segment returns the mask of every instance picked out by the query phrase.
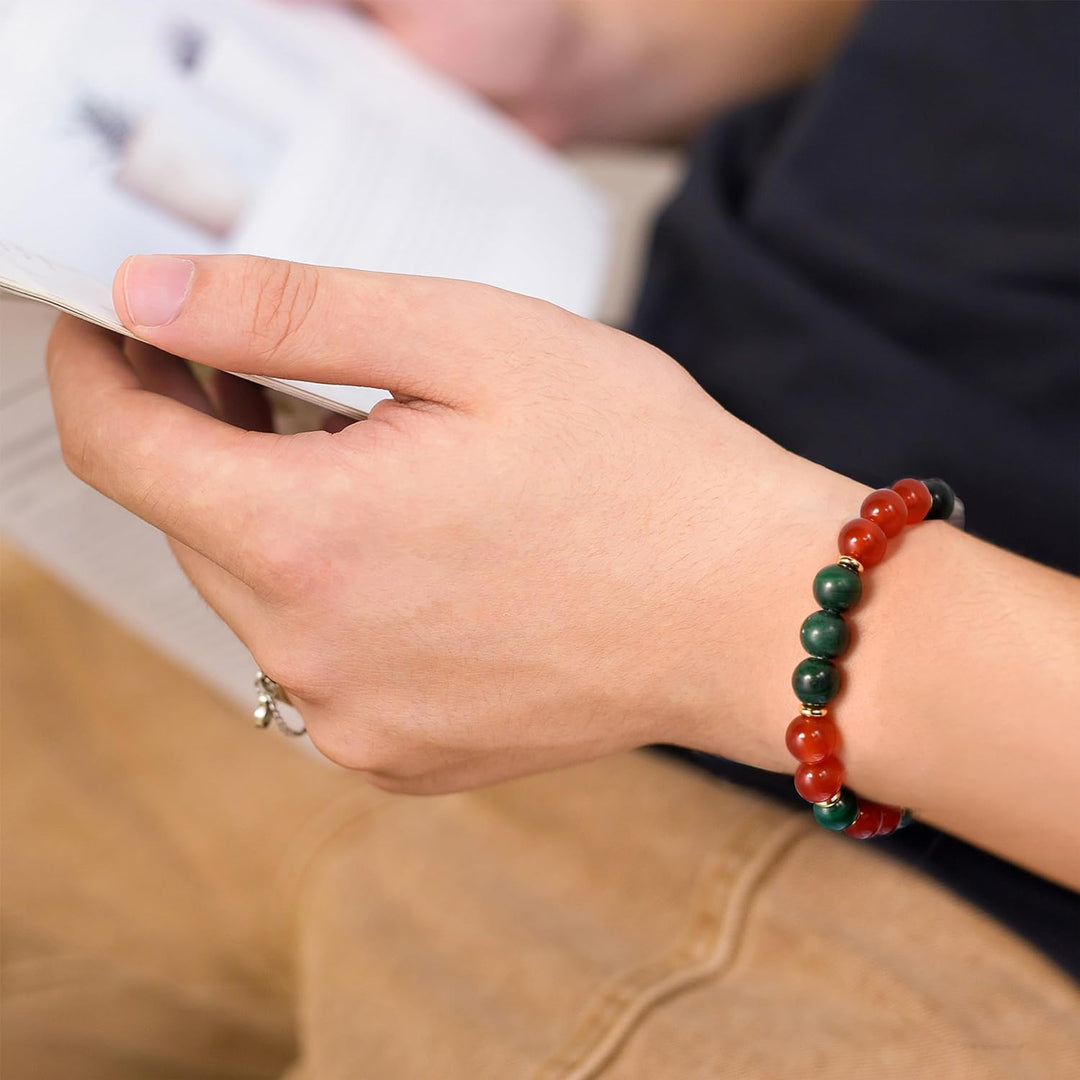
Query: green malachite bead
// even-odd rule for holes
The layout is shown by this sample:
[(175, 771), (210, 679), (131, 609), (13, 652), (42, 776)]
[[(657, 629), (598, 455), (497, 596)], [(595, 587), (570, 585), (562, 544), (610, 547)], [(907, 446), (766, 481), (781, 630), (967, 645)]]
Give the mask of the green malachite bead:
[(949, 485), (944, 481), (938, 478), (932, 478), (922, 481), (930, 492), (932, 499), (931, 508), (926, 515), (926, 520), (938, 519), (947, 520), (951, 517), (955, 506), (955, 496)]
[(836, 613), (846, 611), (855, 605), (861, 597), (862, 585), (859, 575), (855, 572), (837, 564), (830, 564), (818, 572), (814, 579), (813, 586), (814, 598), (823, 609)]
[(813, 808), (813, 813), (817, 822), (825, 828), (834, 831), (842, 831), (850, 826), (855, 821), (859, 810), (857, 797), (846, 789), (842, 789), (840, 798), (830, 806), (815, 804)]
[(792, 678), (792, 687), (800, 702), (810, 705), (823, 705), (832, 700), (839, 693), (841, 681), (839, 670), (830, 660), (813, 657), (808, 657), (797, 665)]
[(912, 823), (913, 817), (910, 809), (904, 809), (899, 823), (896, 830), (907, 828)]
[(843, 617), (837, 613), (821, 610), (807, 617), (800, 630), (800, 640), (804, 649), (813, 657), (832, 659), (841, 655), (847, 648), (849, 641), (849, 629)]

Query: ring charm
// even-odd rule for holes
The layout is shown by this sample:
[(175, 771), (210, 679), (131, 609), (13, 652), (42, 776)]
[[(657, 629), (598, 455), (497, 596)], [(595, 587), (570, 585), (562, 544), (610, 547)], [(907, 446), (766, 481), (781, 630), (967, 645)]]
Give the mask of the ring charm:
[(281, 686), (259, 669), (255, 679), (255, 687), (257, 691), (257, 704), (253, 712), (256, 728), (265, 729), (274, 724), (280, 733), (293, 738), (306, 734), (303, 725), (298, 728), (288, 723), (280, 711), (279, 704), (291, 705), (287, 694)]

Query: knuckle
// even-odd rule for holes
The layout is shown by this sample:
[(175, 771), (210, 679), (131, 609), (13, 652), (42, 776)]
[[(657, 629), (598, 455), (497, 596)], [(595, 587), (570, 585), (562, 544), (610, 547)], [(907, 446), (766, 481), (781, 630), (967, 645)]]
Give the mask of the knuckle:
[(98, 456), (97, 448), (99, 440), (95, 433), (95, 424), (89, 424), (68, 422), (60, 426), (58, 430), (62, 458), (69, 471), (84, 482), (96, 487), (95, 480), (98, 470)]
[(270, 261), (255, 265), (249, 272), (254, 278), (244, 288), (253, 301), (248, 305), (252, 313), (249, 331), (254, 351), (265, 360), (273, 361), (290, 346), (300, 341), (318, 296), (320, 278), (317, 268), (303, 264), (284, 261)]
[(58, 430), (61, 454), (65, 465), (70, 472), (81, 479), (87, 479), (87, 472), (89, 457), (87, 451), (85, 438), (73, 431), (70, 427), (65, 425)]

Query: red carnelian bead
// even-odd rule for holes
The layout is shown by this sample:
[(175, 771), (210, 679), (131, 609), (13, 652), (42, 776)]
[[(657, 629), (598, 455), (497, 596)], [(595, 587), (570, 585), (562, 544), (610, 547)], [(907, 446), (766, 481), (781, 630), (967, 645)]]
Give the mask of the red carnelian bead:
[(889, 488), (877, 489), (865, 498), (860, 509), (860, 517), (878, 525), (887, 538), (892, 538), (899, 534), (908, 520), (907, 504), (902, 495)]
[(836, 725), (826, 717), (817, 717), (800, 715), (793, 720), (788, 727), (786, 737), (786, 745), (793, 757), (804, 763), (813, 763), (818, 762), (832, 755), (836, 749), (839, 741)]
[(844, 832), (855, 839), (868, 839), (878, 834), (884, 808), (875, 802), (860, 799), (858, 815), (855, 820)]
[(842, 764), (836, 757), (830, 756), (818, 762), (800, 764), (795, 774), (795, 786), (800, 795), (807, 801), (813, 803), (825, 802), (841, 791), (844, 778), (844, 769)]
[(884, 806), (882, 809), (882, 818), (877, 831), (876, 835), (880, 836), (884, 836), (896, 831), (899, 826), (903, 813), (902, 809), (898, 807)]
[(907, 523), (912, 524), (922, 521), (930, 510), (933, 502), (931, 493), (927, 487), (922, 481), (911, 478), (904, 478), (893, 484), (892, 489), (904, 499), (908, 509)]
[(840, 531), (838, 545), (840, 554), (850, 556), (856, 559), (865, 567), (871, 567), (881, 562), (886, 552), (887, 539), (880, 526), (861, 518), (857, 518), (848, 522)]

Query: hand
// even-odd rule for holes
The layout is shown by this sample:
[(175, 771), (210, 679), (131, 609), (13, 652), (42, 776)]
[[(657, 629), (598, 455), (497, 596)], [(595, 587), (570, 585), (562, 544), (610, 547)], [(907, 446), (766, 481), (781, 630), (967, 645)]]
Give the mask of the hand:
[(546, 141), (560, 143), (584, 139), (640, 139), (680, 137), (701, 124), (717, 107), (804, 77), (823, 66), (859, 10), (864, 0), (668, 0), (372, 0), (345, 0), (374, 17), (427, 63), (485, 95)]
[[(50, 377), (64, 454), (76, 474), (172, 536), (177, 556), (195, 585), (299, 706), (314, 742), (327, 756), (400, 790), (442, 792), (659, 741), (714, 748), (756, 763), (786, 768), (782, 740), (761, 719), (789, 712), (786, 668), (810, 570), (798, 566), (799, 587), (763, 572), (761, 562), (799, 518), (788, 492), (833, 475), (798, 461), (723, 411), (672, 360), (644, 343), (541, 302), (467, 283), (371, 274), (231, 257), (128, 261), (118, 279), (115, 303), (126, 325), (164, 351), (236, 372), (388, 387), (398, 396), (339, 433), (272, 434), (236, 379), (220, 404), (220, 419), (181, 363), (144, 344), (127, 343), (70, 319), (60, 321), (50, 348)], [(851, 483), (836, 477), (837, 498), (809, 497), (824, 533), (852, 503)], [(778, 650), (753, 627), (752, 613), (779, 605), (776, 628), (789, 647)]]
[[(801, 651), (796, 630), (811, 605), (809, 582), (867, 489), (784, 452), (715, 405), (671, 359), (638, 341), (536, 301), (465, 283), (332, 270), (232, 258), (128, 261), (117, 282), (116, 307), (131, 330), (161, 349), (218, 367), (266, 375), (389, 386), (398, 396), (339, 433), (272, 434), (259, 393), (237, 379), (221, 382), (213, 406), (180, 362), (160, 351), (63, 318), (50, 345), (50, 376), (63, 453), (76, 473), (165, 531), (194, 583), (298, 704), (316, 747), (387, 789), (420, 793), (457, 790), (662, 740), (782, 771), (793, 771), (782, 738), (794, 708), (788, 679)], [(1070, 813), (1080, 739), (1071, 706), (1079, 692), (1080, 583), (932, 521), (893, 541), (891, 556), (872, 574), (872, 598), (843, 666), (855, 673), (838, 702), (849, 785), (1076, 888), (1080, 885), (1076, 815)], [(1039, 798), (1008, 800), (992, 777)], [(1023, 724), (1017, 726), (1015, 687), (1024, 686)]]

